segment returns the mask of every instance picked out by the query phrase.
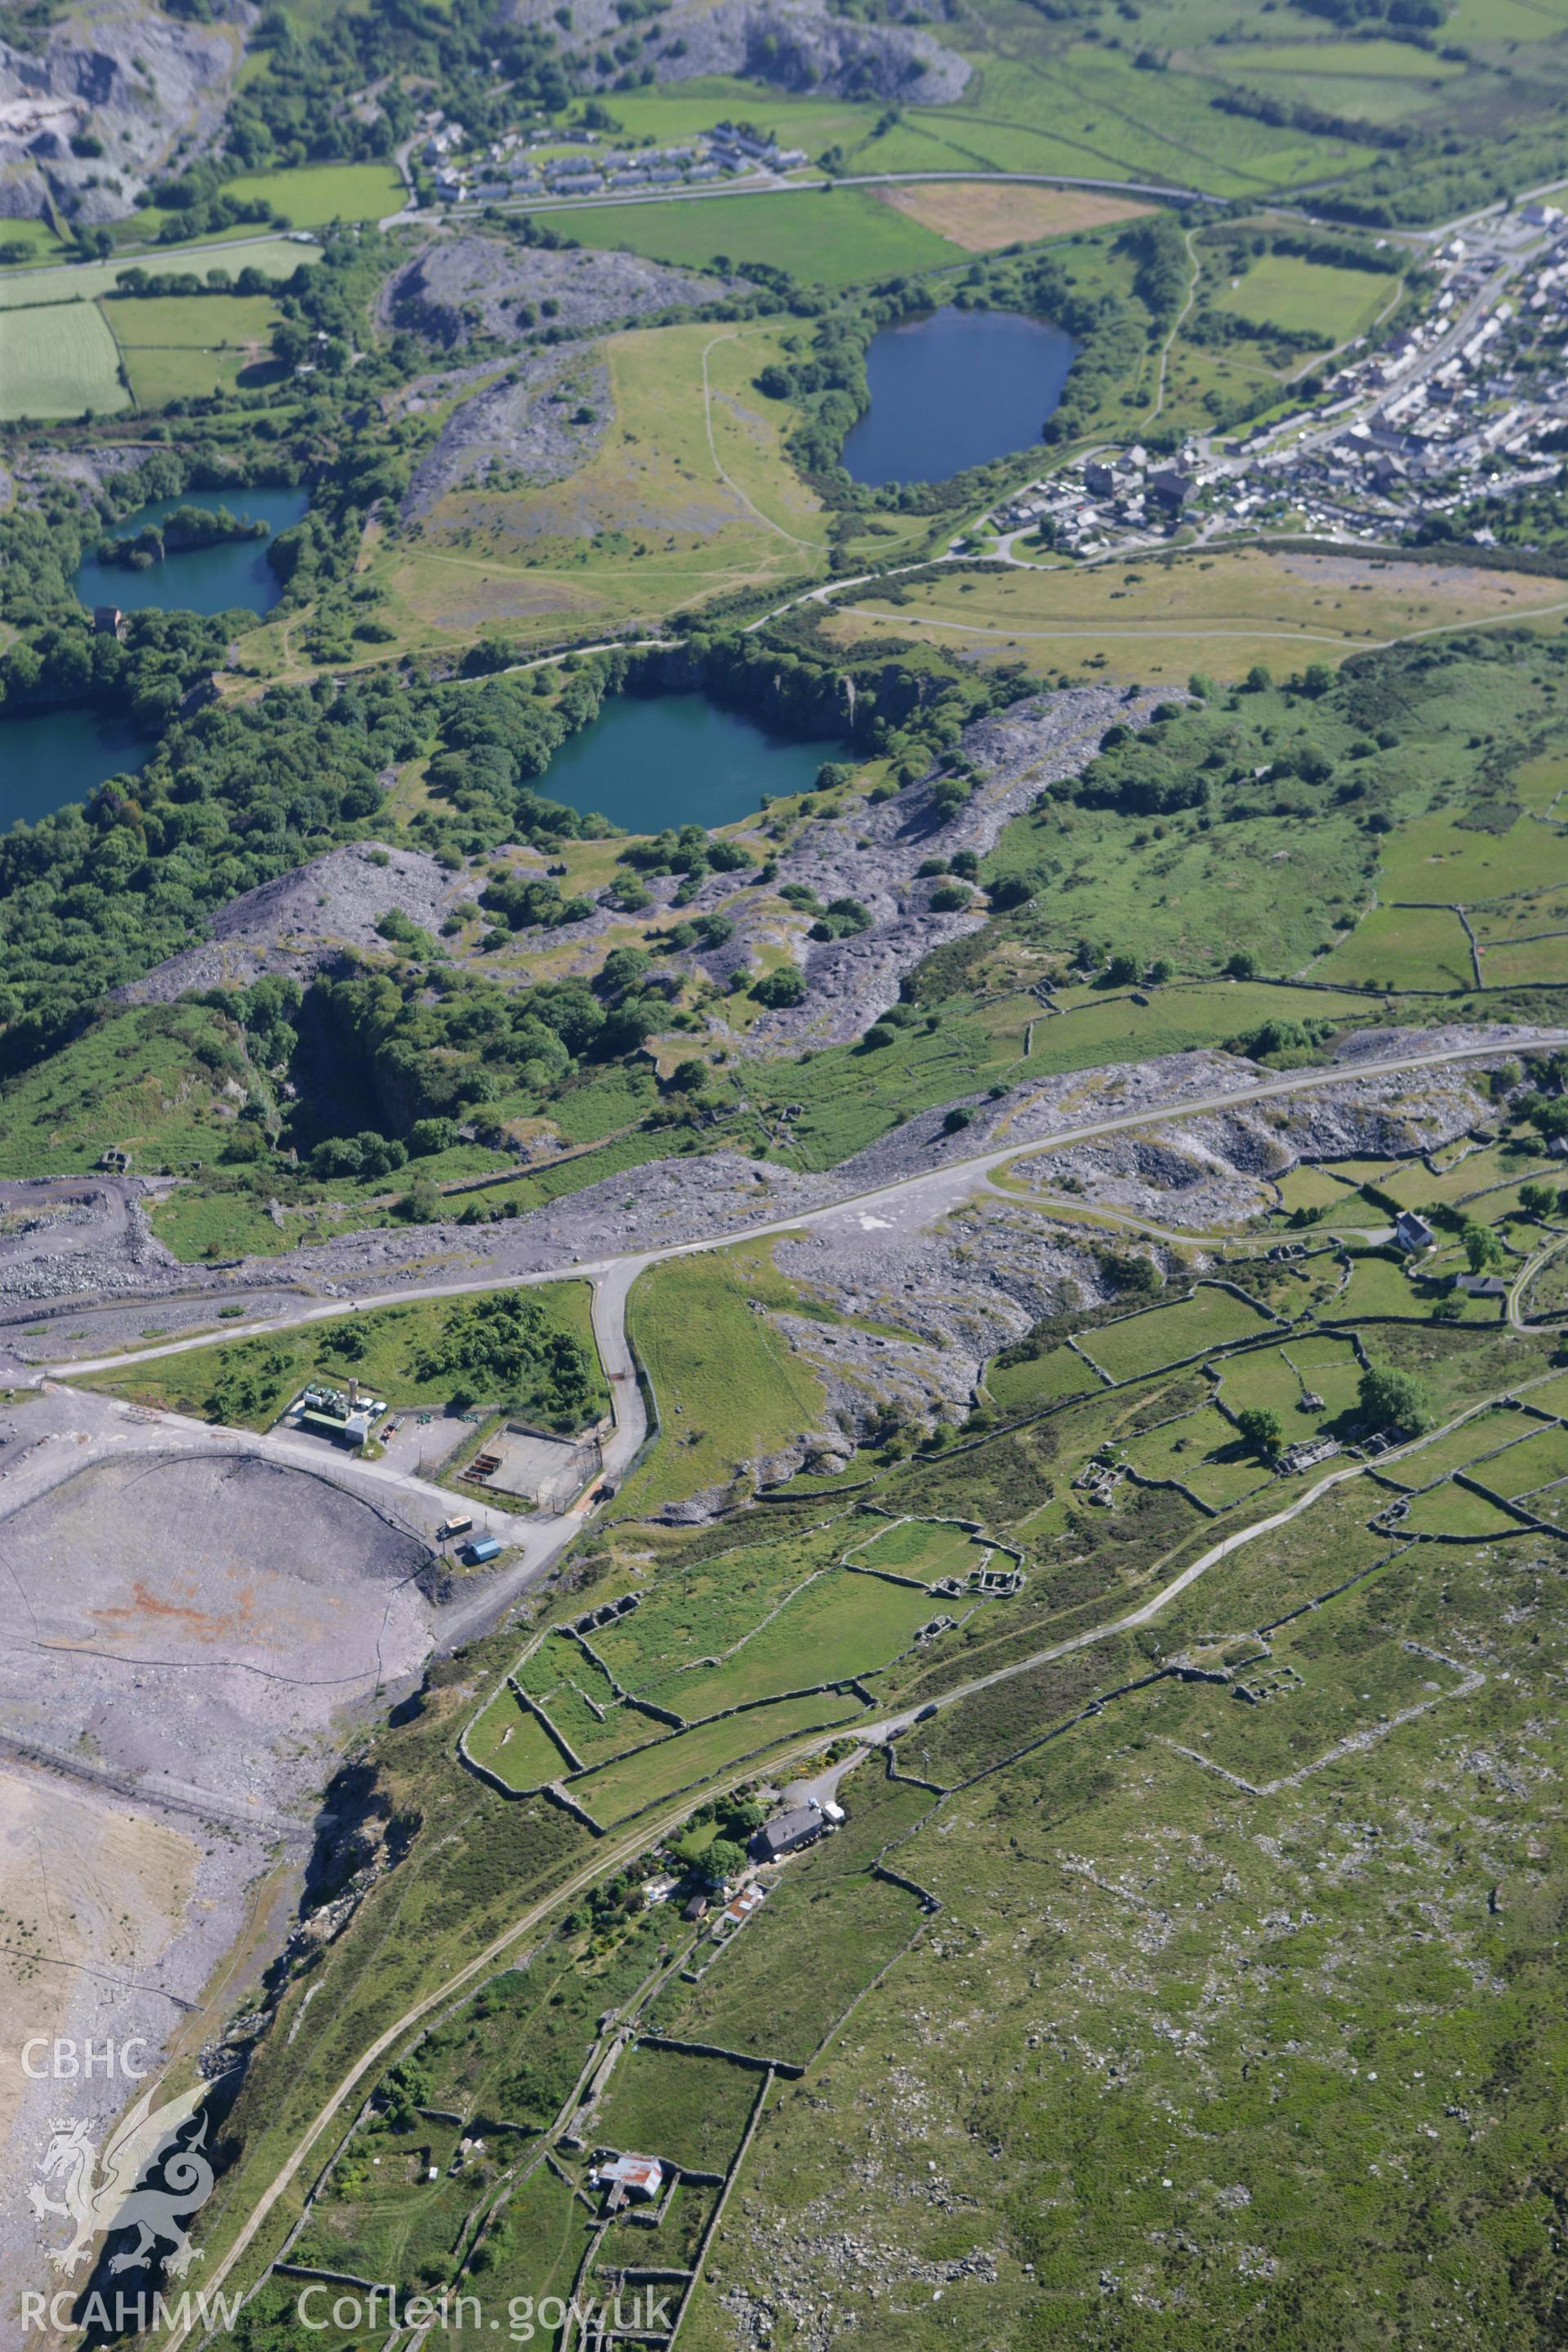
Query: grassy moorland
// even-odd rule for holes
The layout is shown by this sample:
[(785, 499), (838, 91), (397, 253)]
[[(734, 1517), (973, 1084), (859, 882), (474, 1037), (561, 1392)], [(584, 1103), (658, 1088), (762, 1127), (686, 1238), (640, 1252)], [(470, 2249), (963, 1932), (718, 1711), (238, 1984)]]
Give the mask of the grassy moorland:
[(1554, 629), (1565, 601), (1559, 583), (1526, 575), (1447, 566), (1381, 562), (1377, 558), (1238, 550), (1096, 565), (938, 577), (900, 591), (896, 599), (861, 591), (837, 607), (827, 634), (846, 646), (916, 633), (921, 641), (950, 645), (982, 661), (1021, 661), (1044, 681), (1085, 671), (1114, 680), (1181, 684), (1194, 668), (1225, 681), (1242, 679), (1256, 664), (1323, 662), (1333, 667), (1359, 653), (1402, 638), (1480, 622), (1529, 622), (1534, 613)]
[[(1416, 2138), (1424, 2192), (1450, 2212), (1449, 2250), (1483, 2304), (1500, 2294), (1500, 2217), (1535, 2231), (1515, 2160), (1494, 2167), (1447, 2111), (1456, 2097), (1533, 2147), (1550, 2106), (1500, 2055), (1505, 2025), (1474, 1972), (1516, 1954), (1510, 2015), (1547, 2053), (1568, 2032), (1561, 1987), (1516, 1906), (1455, 1897), (1456, 1856), (1485, 1814), (1505, 1886), (1554, 1883), (1567, 1864), (1527, 1801), (1475, 1786), (1476, 1741), (1512, 1773), (1538, 1737), (1551, 1658), (1568, 1636), (1542, 1536), (1452, 1475), (1532, 1498), (1568, 1471), (1568, 1425), (1545, 1341), (1443, 1322), (1435, 1296), (1405, 1325), (1362, 1328), (1363, 1348), (1426, 1385), (1434, 1435), (1225, 1558), (1138, 1633), (1110, 1636), (921, 1716), (895, 1742), (896, 1780), (874, 1759), (841, 1783), (847, 1828), (779, 1873), (763, 1910), (723, 1948), (641, 1898), (641, 1879), (663, 1867), (686, 1881), (767, 1761), (848, 1737), (858, 1702), (766, 1700), (800, 1681), (809, 1644), (788, 1631), (803, 1603), (863, 1666), (880, 1707), (937, 1699), (1111, 1616), (1290, 1494), (1255, 1460), (1231, 1478), (1185, 1372), (1142, 1358), (1125, 1381), (945, 1455), (868, 1461), (873, 1486), (851, 1508), (809, 1497), (734, 1532), (605, 1529), (574, 1591), (546, 1603), (536, 1627), (581, 1609), (581, 1594), (640, 1593), (638, 1609), (595, 1635), (624, 1687), (705, 1686), (717, 1670), (761, 1706), (687, 1732), (648, 1724), (649, 1744), (575, 1774), (513, 1698), (475, 1691), (508, 1663), (504, 1638), (436, 1679), (416, 1720), (375, 1735), (372, 1769), (426, 1816), (411, 1850), (308, 1980), (344, 1989), (315, 2043), (286, 2032), (307, 1983), (289, 1984), (237, 2116), (247, 2152), (218, 2222), (373, 2021), (449, 1962), (450, 1940), (392, 1969), (385, 1929), (416, 1906), (439, 1850), (461, 1872), (504, 1834), (518, 1899), (554, 1867), (570, 1824), (462, 1781), (449, 1748), (458, 1723), (489, 1768), (562, 1779), (608, 1832), (596, 1892), (557, 1913), (560, 1931), (393, 2056), (311, 2214), (298, 2260), (437, 2286), (464, 2248), (494, 2230), (494, 2273), (524, 2287), (555, 2276), (575, 2225), (536, 2210), (541, 2129), (568, 2182), (581, 2161), (548, 2127), (598, 2053), (600, 2019), (806, 2069), (773, 2089), (682, 2330), (720, 2346), (724, 2293), (758, 2290), (763, 2247), (813, 2305), (824, 2293), (816, 2231), (797, 2227), (801, 2193), (825, 2194), (820, 2116), (831, 2115), (838, 2146), (911, 2177), (915, 2132), (959, 2207), (885, 2201), (834, 2161), (837, 2209), (879, 2222), (890, 2262), (945, 2264), (948, 2285), (921, 2339), (945, 2342), (945, 2304), (972, 2309), (963, 2259), (989, 2248), (984, 2326), (1003, 2345), (1078, 2338), (1108, 2263), (1164, 2277), (1167, 2216), (1215, 2257), (1216, 2293), (1237, 2316), (1257, 2309), (1260, 2285), (1226, 2250), (1264, 2248), (1271, 2302), (1311, 2294), (1347, 2347), (1363, 2344), (1342, 2279), (1352, 2263), (1388, 2300), (1425, 2294), (1425, 2264), (1396, 2225), (1411, 2192), (1391, 2157)], [(762, 2079), (730, 2062), (644, 2048), (618, 2060), (591, 2136), (721, 2173), (732, 2164)], [(1217, 1326), (1207, 1334), (1211, 1396), (1317, 1431), (1354, 1417), (1359, 1368), (1332, 1283), (1282, 1344)], [(957, 1515), (1018, 1543), (1026, 1587), (898, 1659), (848, 1601), (918, 1596), (827, 1565), (842, 1547), (902, 1572), (950, 1564)], [(1173, 1490), (1119, 1486), (1110, 1508), (1085, 1508), (1070, 1481), (1111, 1444), (1143, 1475), (1200, 1486), (1214, 1519)], [(611, 1691), (575, 1644), (549, 1636), (548, 1689), (572, 1692), (577, 1729)], [(667, 1433), (699, 1402), (691, 1373), (667, 1362), (658, 1393)], [(233, 2344), (268, 2352), (284, 2310), (271, 2284)], [(1067, 1939), (1032, 1932), (1029, 1887), (1045, 1873)], [(1511, 1386), (1535, 1410), (1482, 1413), (1445, 1435), (1453, 1415)], [(1201, 2081), (1162, 2027), (1203, 2018)], [(1000, 2156), (1032, 2189), (1016, 2207), (986, 2189)], [(1376, 2181), (1374, 2198), (1322, 2200), (1321, 2178)], [(1419, 1491), (1402, 1523), (1380, 1525), (1400, 1489)], [(1142, 2184), (1126, 2214), (1106, 2198), (1120, 2181)], [(1261, 2035), (1269, 2053), (1267, 2096), (1252, 2088)], [(659, 1828), (672, 1801), (691, 1835)], [(1229, 1680), (1173, 1679), (1167, 1663)], [(1127, 2086), (1106, 2108), (1109, 2065)]]

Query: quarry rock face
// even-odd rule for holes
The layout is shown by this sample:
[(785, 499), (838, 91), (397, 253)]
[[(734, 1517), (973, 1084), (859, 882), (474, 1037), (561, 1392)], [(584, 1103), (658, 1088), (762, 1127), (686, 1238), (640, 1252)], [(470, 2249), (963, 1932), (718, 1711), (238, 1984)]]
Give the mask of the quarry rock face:
[[(68, 217), (91, 224), (126, 217), (137, 194), (165, 165), (176, 142), (188, 138), (197, 152), (217, 131), (244, 51), (237, 26), (177, 21), (133, 0), (104, 0), (59, 21), (36, 53), (0, 40), (0, 216), (37, 217), (50, 195)], [(72, 152), (71, 140), (89, 132), (102, 145), (102, 156), (80, 159)]]

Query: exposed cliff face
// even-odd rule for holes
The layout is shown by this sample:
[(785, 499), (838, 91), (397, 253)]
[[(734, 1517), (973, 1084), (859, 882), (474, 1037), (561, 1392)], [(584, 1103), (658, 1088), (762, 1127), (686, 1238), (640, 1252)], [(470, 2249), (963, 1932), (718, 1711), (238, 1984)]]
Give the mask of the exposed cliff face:
[[(962, 93), (972, 73), (967, 61), (944, 46), (917, 20), (944, 13), (929, 0), (910, 0), (898, 24), (864, 24), (832, 15), (824, 0), (678, 0), (645, 31), (641, 57), (662, 83), (717, 74), (738, 75), (790, 92), (949, 104)], [(574, 0), (570, 30), (562, 34), (562, 47), (584, 81), (609, 88), (622, 69), (613, 58), (607, 71), (596, 64), (600, 44), (607, 54), (626, 34), (612, 0)], [(554, 0), (512, 0), (509, 13), (514, 21), (548, 24), (555, 20)]]
[[(216, 135), (243, 54), (242, 24), (253, 12), (237, 0), (233, 22), (205, 25), (163, 16), (145, 0), (86, 0), (61, 18), (37, 53), (0, 41), (0, 216), (37, 217), (51, 197), (66, 216), (91, 223), (125, 217), (138, 192), (168, 165), (177, 147), (197, 152)], [(70, 142), (85, 133), (101, 142), (101, 157), (79, 158)]]

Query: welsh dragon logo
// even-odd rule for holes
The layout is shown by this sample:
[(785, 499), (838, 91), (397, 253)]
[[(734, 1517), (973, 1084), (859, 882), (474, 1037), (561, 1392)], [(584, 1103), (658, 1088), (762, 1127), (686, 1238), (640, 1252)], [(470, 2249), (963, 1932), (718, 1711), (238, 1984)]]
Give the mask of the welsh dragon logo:
[[(99, 2233), (133, 2227), (140, 2232), (136, 2245), (110, 2259), (110, 2273), (146, 2266), (164, 2245), (169, 2275), (180, 2278), (202, 2255), (190, 2242), (185, 2224), (212, 2193), (215, 2174), (204, 2152), (205, 2117), (189, 2142), (182, 2145), (178, 2137), (205, 2095), (206, 2084), (199, 2084), (153, 2110), (149, 2088), (117, 2127), (100, 2156), (85, 2119), (57, 2123), (39, 2168), (42, 2183), (59, 2182), (63, 2194), (54, 2198), (37, 2181), (28, 2194), (37, 2219), (58, 2215), (74, 2225), (70, 2242), (48, 2253), (55, 2269), (69, 2277), (89, 2255)], [(146, 2174), (160, 2170), (159, 2183), (143, 2185)]]

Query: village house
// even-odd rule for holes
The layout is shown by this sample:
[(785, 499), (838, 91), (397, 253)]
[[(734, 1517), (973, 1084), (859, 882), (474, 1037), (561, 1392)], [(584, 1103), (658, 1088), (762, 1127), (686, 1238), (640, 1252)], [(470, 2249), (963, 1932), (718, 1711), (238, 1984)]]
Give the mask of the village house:
[(763, 1825), (752, 1840), (750, 1851), (759, 1862), (773, 1862), (799, 1851), (816, 1841), (829, 1825), (820, 1809), (804, 1807), (787, 1811)]
[(605, 2212), (614, 2213), (629, 2201), (650, 2201), (658, 2198), (664, 2182), (664, 2168), (658, 2159), (626, 2151), (596, 2166), (590, 2176), (595, 2185), (606, 2192)]

